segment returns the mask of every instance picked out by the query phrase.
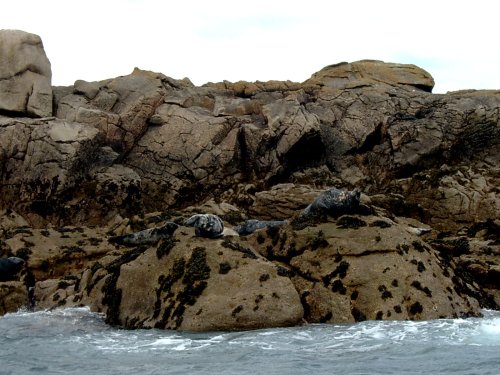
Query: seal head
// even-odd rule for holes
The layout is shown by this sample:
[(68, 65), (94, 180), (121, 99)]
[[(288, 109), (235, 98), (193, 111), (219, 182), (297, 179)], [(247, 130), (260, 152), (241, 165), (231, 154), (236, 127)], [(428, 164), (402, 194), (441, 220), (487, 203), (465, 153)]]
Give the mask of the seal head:
[(192, 216), (184, 222), (184, 225), (194, 227), (196, 236), (200, 237), (211, 238), (217, 238), (222, 236), (224, 231), (224, 225), (222, 219), (215, 215), (211, 214), (197, 214)]

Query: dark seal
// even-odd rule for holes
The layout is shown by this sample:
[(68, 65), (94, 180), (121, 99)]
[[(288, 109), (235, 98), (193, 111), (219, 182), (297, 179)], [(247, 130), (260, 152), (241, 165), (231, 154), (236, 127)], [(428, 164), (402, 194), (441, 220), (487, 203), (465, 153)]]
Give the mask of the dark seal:
[(196, 236), (200, 237), (211, 238), (217, 238), (223, 236), (224, 226), (223, 222), (218, 216), (211, 214), (197, 214), (192, 216), (184, 222), (185, 225), (194, 227)]
[(10, 281), (17, 280), (18, 273), (23, 269), (24, 265), (24, 260), (20, 258), (16, 257), (10, 257), (6, 258), (0, 258), (0, 282)]
[(238, 225), (233, 228), (240, 236), (248, 235), (254, 232), (259, 229), (282, 226), (289, 222), (286, 220), (278, 220), (262, 221), (254, 219), (250, 219)]
[(178, 225), (172, 222), (168, 222), (160, 227), (152, 228), (129, 234), (125, 235), (111, 237), (107, 240), (111, 243), (127, 246), (135, 246), (145, 244), (155, 244), (161, 239), (169, 237), (173, 234), (178, 227)]
[(353, 191), (346, 191), (335, 188), (332, 188), (320, 194), (312, 203), (308, 205), (300, 215), (298, 219), (307, 219), (318, 218), (326, 215), (337, 216), (348, 213), (354, 212), (359, 207), (361, 191), (355, 188)]

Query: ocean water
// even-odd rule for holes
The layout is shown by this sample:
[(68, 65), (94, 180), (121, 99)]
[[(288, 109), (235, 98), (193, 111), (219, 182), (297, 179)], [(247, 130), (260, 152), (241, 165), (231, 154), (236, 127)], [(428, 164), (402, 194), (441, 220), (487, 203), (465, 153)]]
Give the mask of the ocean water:
[(156, 330), (124, 330), (110, 327), (105, 324), (101, 315), (92, 313), (85, 307), (44, 312), (20, 312), (0, 317), (0, 374), (243, 374), (474, 374), (500, 374), (500, 311), (484, 311), (484, 318), (436, 320), (419, 322), (405, 321), (394, 322), (372, 321), (346, 325), (309, 325), (298, 327), (236, 332), (184, 333)]

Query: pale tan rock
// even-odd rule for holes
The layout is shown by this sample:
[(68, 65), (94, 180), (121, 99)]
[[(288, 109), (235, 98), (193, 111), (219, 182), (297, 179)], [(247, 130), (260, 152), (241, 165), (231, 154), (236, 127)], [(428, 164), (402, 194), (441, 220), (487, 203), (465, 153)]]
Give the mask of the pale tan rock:
[(407, 86), (411, 88), (430, 92), (434, 86), (434, 81), (431, 75), (423, 69), (411, 64), (396, 64), (373, 60), (362, 60), (351, 63), (346, 62), (328, 66), (313, 75), (305, 84), (316, 84), (337, 89), (355, 88), (362, 86), (385, 84)]
[(480, 315), (479, 303), (467, 293), (465, 284), (456, 285), (451, 281), (454, 275), (452, 268), (439, 258), (434, 250), (417, 236), (407, 231), (405, 225), (398, 224), (388, 218), (373, 216), (343, 215), (337, 220), (295, 231), (285, 226), (276, 231), (261, 230), (248, 238), (253, 247), (269, 259), (277, 259), (288, 262), (290, 268), (286, 272), (293, 276), (292, 280), (301, 296), (306, 314), (304, 318), (310, 322), (348, 322), (379, 319), (435, 319), (441, 317)]
[(21, 227), (11, 233), (11, 237), (4, 240), (4, 246), (9, 253), (22, 258), (26, 261), (26, 266), (33, 274), (37, 281), (60, 278), (80, 272), (87, 264), (102, 257), (109, 252), (114, 250), (114, 246), (108, 243), (105, 231), (101, 229), (92, 229), (85, 227), (65, 227), (58, 230), (52, 229), (35, 229), (27, 227)]
[(290, 279), (279, 275), (276, 266), (241, 243), (237, 238), (214, 240), (195, 237), (193, 228), (182, 228), (175, 232), (173, 242), (163, 242), (146, 250), (132, 250), (113, 260), (100, 262), (101, 267), (93, 267), (85, 272), (80, 285), (81, 295), (77, 300), (90, 302), (94, 309), (105, 312), (109, 323), (131, 328), (150, 327), (196, 331), (248, 329), (295, 325), (302, 321), (303, 311), (299, 297)]
[(51, 66), (44, 50), (40, 36), (17, 30), (0, 30), (0, 110), (40, 117), (52, 116)]

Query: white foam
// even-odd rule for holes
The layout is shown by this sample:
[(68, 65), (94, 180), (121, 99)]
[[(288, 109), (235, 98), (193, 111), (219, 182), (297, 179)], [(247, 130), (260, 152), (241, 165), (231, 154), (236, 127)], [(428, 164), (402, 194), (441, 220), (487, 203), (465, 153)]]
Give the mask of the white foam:
[(482, 332), (483, 333), (489, 335), (495, 336), (499, 336), (499, 340), (500, 338), (500, 319), (494, 319), (489, 323), (482, 323), (480, 328)]

